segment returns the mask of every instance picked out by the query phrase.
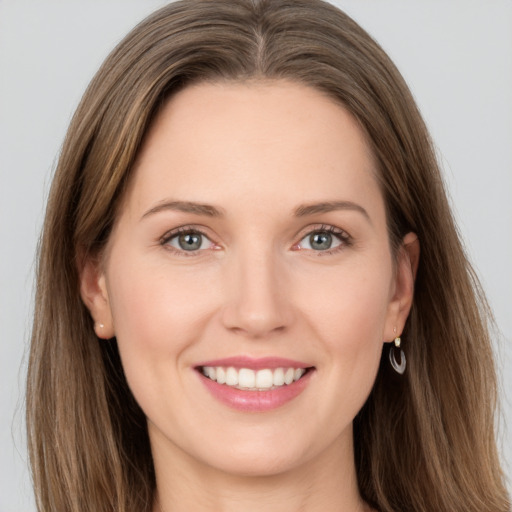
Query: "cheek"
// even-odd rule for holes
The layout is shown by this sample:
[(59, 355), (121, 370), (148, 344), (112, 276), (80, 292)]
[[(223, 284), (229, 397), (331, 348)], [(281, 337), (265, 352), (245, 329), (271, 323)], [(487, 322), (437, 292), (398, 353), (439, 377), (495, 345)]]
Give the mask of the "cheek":
[[(305, 281), (302, 292), (302, 308), (310, 319), (311, 323), (315, 324), (322, 334), (322, 338), (330, 343), (335, 348), (351, 347), (355, 349), (362, 348), (367, 344), (383, 343), (384, 329), (389, 311), (392, 271), (385, 258), (383, 263), (377, 261), (372, 266), (366, 262), (349, 265), (336, 271), (327, 273), (323, 279), (317, 275), (309, 283)], [(325, 286), (319, 286), (323, 281)]]
[(109, 272), (109, 294), (116, 338), (124, 372), (131, 391), (148, 418), (159, 418), (163, 411), (168, 411), (170, 423), (179, 421), (173, 412), (180, 409), (175, 406), (182, 403), (183, 398), (177, 390), (183, 389), (183, 378), (188, 375), (187, 366), (189, 362), (187, 349), (197, 343), (206, 330), (213, 307), (211, 294), (204, 292), (209, 289), (208, 276), (200, 276), (174, 270), (168, 265), (148, 265), (134, 257), (132, 262), (127, 258), (117, 258), (118, 265)]
[(381, 264), (378, 259), (374, 264), (365, 263), (346, 267), (325, 277), (325, 285), (323, 290), (309, 282), (302, 292), (302, 310), (309, 325), (315, 332), (315, 338), (320, 341), (317, 353), (326, 355), (321, 362), (329, 372), (329, 382), (334, 394), (351, 409), (355, 414), (365, 401), (373, 385), (379, 365), (384, 341), (384, 332), (389, 315), (392, 275), (391, 263), (383, 257)]
[(174, 365), (180, 365), (179, 355), (189, 345), (200, 337), (212, 309), (211, 296), (206, 292), (210, 287), (205, 279), (165, 265), (131, 264), (126, 260), (111, 271), (109, 283), (109, 292), (115, 332), (124, 365), (128, 368), (132, 363), (156, 365), (166, 360)]

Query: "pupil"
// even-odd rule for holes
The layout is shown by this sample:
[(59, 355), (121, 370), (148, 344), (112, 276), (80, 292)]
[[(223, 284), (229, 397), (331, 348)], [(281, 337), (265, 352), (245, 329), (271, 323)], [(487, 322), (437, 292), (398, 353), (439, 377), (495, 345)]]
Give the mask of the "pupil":
[(188, 234), (183, 234), (179, 236), (179, 244), (181, 249), (188, 251), (196, 250), (200, 248), (201, 244), (201, 235), (190, 233), (186, 233)]
[(332, 235), (326, 232), (320, 232), (310, 235), (310, 244), (313, 249), (321, 250), (325, 250), (331, 248), (332, 239)]

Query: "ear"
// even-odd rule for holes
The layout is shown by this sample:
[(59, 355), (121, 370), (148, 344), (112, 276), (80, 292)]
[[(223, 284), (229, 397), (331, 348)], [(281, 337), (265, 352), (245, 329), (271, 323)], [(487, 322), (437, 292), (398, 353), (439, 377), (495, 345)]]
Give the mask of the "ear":
[(108, 293), (105, 275), (98, 260), (93, 258), (87, 258), (82, 267), (80, 274), (80, 291), (82, 299), (89, 310), (94, 322), (94, 329), (97, 336), (103, 339), (109, 339), (115, 336), (114, 328)]
[(418, 268), (420, 253), (420, 246), (418, 238), (415, 233), (409, 232), (403, 239), (402, 244), (398, 251), (395, 276), (395, 283), (394, 293), (391, 299), (388, 310), (388, 316), (385, 328), (384, 337), (384, 341), (392, 341), (398, 336), (400, 336), (403, 330), (412, 305), (414, 292), (414, 284)]

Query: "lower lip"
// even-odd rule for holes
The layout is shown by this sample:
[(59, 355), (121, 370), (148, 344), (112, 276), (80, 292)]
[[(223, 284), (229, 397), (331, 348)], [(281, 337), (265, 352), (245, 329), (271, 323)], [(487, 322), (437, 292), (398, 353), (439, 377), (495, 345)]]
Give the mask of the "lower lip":
[(203, 383), (216, 399), (228, 406), (234, 409), (246, 412), (263, 412), (272, 410), (280, 407), (294, 399), (305, 389), (308, 384), (313, 371), (309, 370), (303, 377), (289, 385), (285, 385), (278, 388), (266, 391), (252, 391), (242, 390), (223, 384), (219, 384), (198, 372)]

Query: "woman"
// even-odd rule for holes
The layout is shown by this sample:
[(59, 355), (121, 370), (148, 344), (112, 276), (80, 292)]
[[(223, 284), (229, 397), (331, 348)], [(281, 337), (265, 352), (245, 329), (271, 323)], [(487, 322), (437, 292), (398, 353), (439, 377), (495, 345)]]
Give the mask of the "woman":
[(69, 129), (52, 188), (42, 240), (27, 399), (29, 439), (38, 506), (43, 510), (261, 510), (504, 511), (510, 509), (494, 441), (495, 380), (484, 299), (458, 240), (428, 134), (402, 77), (377, 44), (348, 17), (330, 5), (315, 1), (194, 1), (172, 3), (137, 26), (107, 59), (85, 94)]

